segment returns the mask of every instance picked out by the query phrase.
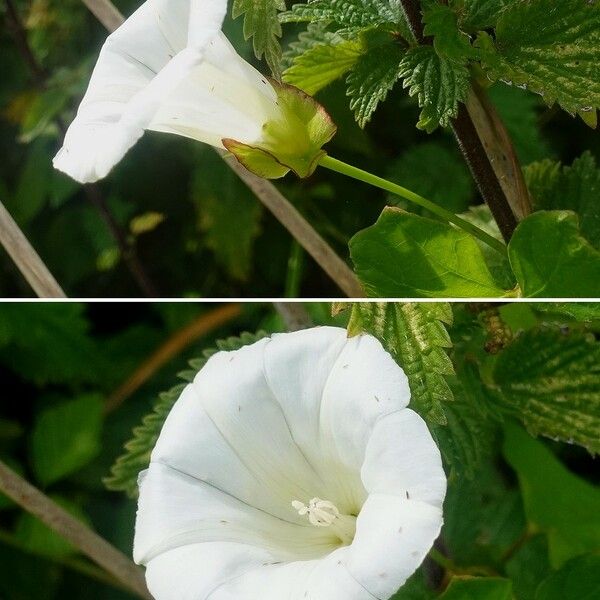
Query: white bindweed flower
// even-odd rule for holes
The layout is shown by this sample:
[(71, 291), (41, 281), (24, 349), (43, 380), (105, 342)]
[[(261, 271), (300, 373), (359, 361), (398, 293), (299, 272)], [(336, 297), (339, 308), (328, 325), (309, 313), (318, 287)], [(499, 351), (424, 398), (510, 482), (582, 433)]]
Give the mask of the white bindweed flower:
[(291, 169), (301, 176), (311, 174), (323, 153), (321, 146), (335, 134), (335, 127), (322, 107), (296, 88), (267, 79), (238, 55), (221, 31), (228, 0), (148, 0), (116, 31), (107, 38), (74, 121), (68, 129), (63, 146), (54, 160), (54, 166), (82, 183), (95, 181), (104, 177), (137, 141), (146, 129), (182, 135), (222, 148), (227, 147), (250, 170), (267, 177), (281, 177)]
[(446, 483), (439, 452), (423, 420), (407, 406), (410, 394), (406, 376), (374, 336), (362, 335), (348, 339), (344, 328), (320, 327), (293, 333), (275, 335), (234, 352), (220, 352), (211, 358), (174, 405), (152, 453), (150, 467), (140, 475), (140, 492), (134, 548), (135, 561), (145, 565), (149, 589), (157, 600), (385, 600), (395, 593), (423, 560), (440, 531)]

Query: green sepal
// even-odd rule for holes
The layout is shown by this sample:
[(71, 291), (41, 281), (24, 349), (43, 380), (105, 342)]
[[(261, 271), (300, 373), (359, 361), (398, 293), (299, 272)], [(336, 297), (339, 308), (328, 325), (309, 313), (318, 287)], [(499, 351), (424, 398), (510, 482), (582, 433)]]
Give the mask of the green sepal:
[(249, 170), (264, 178), (281, 178), (291, 170), (300, 178), (308, 177), (313, 173), (322, 157), (327, 153), (321, 147), (333, 138), (337, 129), (331, 118), (324, 108), (310, 96), (292, 85), (271, 80), (271, 84), (277, 93), (277, 101), (283, 116), (279, 119), (264, 123), (262, 139), (253, 146), (230, 139), (221, 140), (225, 147)]

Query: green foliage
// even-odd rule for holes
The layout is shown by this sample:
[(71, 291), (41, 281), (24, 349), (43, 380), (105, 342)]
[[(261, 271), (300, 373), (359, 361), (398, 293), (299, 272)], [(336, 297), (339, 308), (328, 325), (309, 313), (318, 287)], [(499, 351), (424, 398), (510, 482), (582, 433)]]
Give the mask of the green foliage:
[(592, 453), (600, 452), (600, 360), (600, 344), (590, 335), (576, 331), (566, 334), (555, 328), (545, 328), (540, 330), (533, 329), (520, 336), (500, 354), (494, 368), (493, 379), (500, 393), (499, 399), (502, 405), (515, 417), (522, 420), (533, 435), (541, 434), (552, 438), (584, 446)]
[(245, 40), (252, 38), (254, 51), (258, 59), (264, 57), (275, 77), (280, 77), (281, 48), (279, 40), (282, 34), (279, 18), (279, 13), (285, 10), (285, 0), (234, 0), (232, 11), (232, 15), (234, 19), (244, 14), (244, 36)]
[[(418, 194), (455, 213), (460, 213), (466, 210), (474, 194), (474, 187), (469, 173), (464, 161), (458, 152), (438, 142), (427, 141), (407, 149), (399, 158), (389, 165), (388, 174), (388, 179)], [(410, 211), (430, 217), (435, 217), (431, 213), (419, 207), (410, 206), (399, 197), (390, 195), (387, 200), (389, 204), (393, 204)]]
[(600, 296), (600, 253), (580, 234), (578, 219), (574, 213), (567, 211), (540, 211), (529, 216), (518, 225), (508, 246), (510, 262), (524, 297), (560, 298), (569, 297), (594, 298)]
[(450, 0), (449, 4), (458, 14), (461, 28), (470, 33), (489, 28), (494, 27), (503, 8), (510, 3), (510, 0)]
[(488, 34), (481, 34), (478, 41), (483, 64), (490, 76), (517, 85), (526, 87), (532, 91), (541, 94), (548, 105), (558, 102), (564, 110), (572, 114), (589, 112), (600, 107), (600, 65), (597, 55), (600, 39), (600, 12), (596, 3), (585, 0), (568, 0), (558, 3), (553, 0), (528, 0), (517, 2), (509, 2), (500, 15), (496, 25), (494, 42)]
[(247, 280), (251, 273), (253, 242), (260, 232), (261, 205), (237, 177), (214, 152), (202, 152), (202, 160), (194, 174), (191, 186), (191, 195), (198, 208), (199, 229), (205, 233), (205, 245), (213, 251), (218, 262), (234, 279)]
[(349, 335), (355, 335), (364, 331), (376, 336), (404, 370), (408, 377), (411, 390), (411, 407), (421, 414), (428, 422), (442, 425), (446, 423), (444, 407), (454, 399), (446, 377), (454, 374), (454, 368), (446, 351), (452, 344), (445, 326), (452, 323), (452, 313), (449, 303), (429, 303), (425, 304), (411, 303), (354, 303), (348, 326)]
[(596, 551), (600, 545), (600, 514), (597, 509), (600, 502), (600, 489), (573, 474), (562, 465), (547, 447), (530, 437), (526, 432), (516, 425), (508, 424), (505, 429), (504, 455), (518, 476), (527, 518), (531, 526), (547, 534), (548, 538), (551, 564), (554, 568), (558, 568), (571, 558), (592, 551)]
[(396, 209), (386, 208), (374, 225), (355, 235), (350, 242), (350, 252), (357, 273), (368, 295), (374, 297), (473, 297), (500, 296), (504, 293), (494, 281), (475, 238), (469, 234), (445, 224)]
[(345, 40), (339, 37), (335, 43), (329, 44), (316, 44), (298, 56), (291, 67), (285, 71), (283, 77), (284, 81), (301, 89), (308, 94), (313, 95), (323, 88), (344, 75), (356, 64), (360, 57), (362, 52), (361, 44), (354, 40)]
[[(0, 356), (8, 367), (38, 385), (67, 380), (77, 384), (96, 381), (98, 374), (94, 367), (98, 357), (95, 346), (87, 336), (88, 324), (83, 315), (84, 307), (80, 304), (59, 305), (55, 304), (8, 304), (3, 305), (0, 315)], [(22, 335), (22, 331), (29, 331), (27, 336)], [(54, 351), (47, 352), (51, 344)]]
[(465, 101), (469, 86), (469, 71), (465, 66), (442, 57), (431, 46), (419, 46), (409, 50), (401, 61), (400, 68), (400, 74), (403, 79), (403, 87), (408, 88), (410, 96), (417, 96), (419, 105), (422, 109), (417, 127), (431, 133), (440, 125), (445, 127), (449, 125), (451, 119), (457, 116), (459, 102)]
[(48, 407), (40, 413), (31, 435), (31, 456), (33, 469), (39, 482), (44, 485), (49, 485), (77, 471), (91, 461), (99, 453), (101, 446), (102, 417), (103, 403), (101, 397), (96, 394), (89, 394)]
[(440, 597), (441, 600), (470, 600), (474, 598), (478, 600), (512, 600), (512, 585), (510, 581), (506, 579), (491, 577), (479, 578), (454, 576), (450, 582), (447, 589)]
[(532, 536), (516, 550), (506, 564), (506, 573), (512, 581), (516, 598), (527, 600), (534, 600), (538, 586), (551, 572), (548, 555), (548, 544), (546, 536), (542, 534)]
[(524, 171), (527, 185), (531, 195), (534, 207), (538, 210), (573, 210), (579, 215), (581, 233), (596, 249), (600, 251), (600, 212), (598, 208), (598, 198), (600, 194), (600, 168), (597, 167), (595, 158), (590, 152), (586, 152), (569, 166), (563, 166), (558, 162), (547, 160), (541, 161), (527, 166)]
[[(131, 497), (136, 497), (138, 490), (137, 484), (139, 473), (148, 467), (152, 450), (156, 443), (163, 425), (171, 409), (185, 388), (185, 384), (179, 384), (160, 394), (152, 412), (145, 416), (140, 424), (133, 431), (133, 437), (125, 445), (126, 452), (118, 458), (112, 467), (110, 475), (103, 480), (108, 489), (126, 492)], [(231, 337), (224, 340), (218, 340), (215, 347), (204, 350), (200, 358), (190, 361), (191, 370), (186, 370), (180, 374), (180, 378), (187, 382), (191, 382), (196, 373), (203, 367), (211, 356), (220, 351), (231, 351), (253, 343), (267, 336), (263, 330), (254, 334), (248, 333), (243, 333), (238, 337)]]
[(600, 556), (589, 554), (568, 561), (557, 573), (553, 574), (540, 585), (535, 596), (535, 600), (562, 600), (571, 598), (576, 599), (591, 599), (600, 596)]
[(400, 66), (404, 51), (401, 46), (392, 41), (387, 40), (381, 41), (377, 40), (374, 44), (369, 45), (367, 51), (358, 58), (347, 77), (347, 95), (351, 98), (350, 109), (354, 111), (356, 120), (360, 127), (364, 127), (371, 117), (380, 102), (384, 101), (388, 93), (400, 77)]

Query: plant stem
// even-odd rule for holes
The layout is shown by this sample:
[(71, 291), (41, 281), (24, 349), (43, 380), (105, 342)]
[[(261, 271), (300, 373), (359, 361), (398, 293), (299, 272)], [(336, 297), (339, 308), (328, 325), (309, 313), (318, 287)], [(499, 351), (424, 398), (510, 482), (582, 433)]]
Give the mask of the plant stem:
[(409, 201), (426, 209), (467, 232), (503, 255), (506, 255), (506, 246), (500, 241), (471, 223), (421, 196), (401, 186), (327, 155), (318, 163), (323, 167), (364, 182), (402, 197)]
[[(518, 218), (526, 217), (531, 209), (528, 195), (521, 168), (508, 132), (491, 104), (483, 97), (484, 93), (475, 84), (470, 92), (467, 104), (459, 104), (457, 117), (452, 120), (452, 128), (460, 149), (483, 198), (489, 207), (505, 240), (509, 241), (517, 225)], [(409, 25), (417, 43), (429, 45), (433, 43), (432, 37), (425, 37), (419, 0), (400, 0)]]

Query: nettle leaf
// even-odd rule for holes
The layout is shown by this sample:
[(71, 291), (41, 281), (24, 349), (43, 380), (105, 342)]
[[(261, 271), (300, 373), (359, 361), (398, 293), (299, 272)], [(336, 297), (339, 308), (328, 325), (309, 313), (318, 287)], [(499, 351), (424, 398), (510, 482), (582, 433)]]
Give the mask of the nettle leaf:
[(502, 10), (511, 0), (450, 0), (449, 4), (458, 14), (461, 28), (471, 33), (490, 28), (495, 26)]
[(543, 443), (534, 439), (520, 427), (512, 423), (506, 423), (503, 450), (505, 458), (518, 475), (526, 515), (531, 528), (547, 533), (549, 547), (550, 561), (553, 568), (558, 568), (571, 558), (589, 552), (595, 552), (600, 546), (600, 489), (596, 486), (570, 472)]
[(385, 100), (388, 93), (400, 77), (401, 71), (401, 62), (405, 53), (404, 49), (385, 33), (385, 40), (382, 44), (379, 39), (374, 43), (369, 43), (367, 52), (359, 56), (347, 78), (347, 94), (350, 98), (350, 108), (354, 111), (356, 120), (360, 127), (364, 127), (371, 118), (379, 103)]
[(600, 251), (600, 212), (598, 208), (598, 200), (600, 196), (600, 171), (592, 154), (586, 151), (581, 157), (575, 160), (571, 166), (563, 166), (558, 162), (544, 160), (527, 166), (524, 170), (526, 180), (535, 210), (573, 210), (579, 215), (581, 233), (596, 249)]
[(540, 211), (529, 216), (518, 225), (508, 246), (508, 250), (510, 262), (524, 297), (537, 297), (568, 298), (572, 297), (593, 298), (600, 296), (600, 253), (580, 234), (577, 216), (570, 211)]
[(538, 303), (532, 303), (528, 305), (533, 309), (546, 314), (555, 315), (564, 315), (570, 319), (580, 322), (592, 322), (596, 320), (600, 320), (600, 303), (596, 302), (542, 302)]
[(408, 31), (405, 14), (398, 0), (314, 0), (304, 4), (295, 4), (290, 11), (282, 13), (279, 18), (282, 23), (303, 22), (315, 23), (322, 22), (335, 25), (338, 33), (362, 30), (374, 26), (386, 24), (395, 25), (402, 32)]
[(358, 276), (367, 294), (371, 297), (497, 297), (506, 294), (493, 279), (477, 241), (469, 234), (442, 222), (426, 218), (394, 208), (389, 207), (384, 209), (376, 223), (356, 234), (349, 242), (350, 252)]
[(511, 580), (497, 577), (485, 577), (453, 576), (447, 588), (443, 594), (439, 596), (440, 600), (513, 600)]
[(600, 355), (600, 344), (595, 340), (593, 335), (575, 331), (566, 334), (555, 328), (529, 330), (517, 338), (498, 356), (493, 372), (494, 386), (499, 393), (497, 399), (501, 406), (516, 418), (521, 419), (531, 433), (581, 445), (593, 453), (600, 452)]
[(283, 81), (299, 88), (308, 94), (313, 95), (331, 83), (344, 75), (356, 64), (364, 50), (359, 40), (345, 40), (339, 36), (334, 44), (320, 44), (314, 46), (295, 58), (292, 65), (283, 74)]
[(459, 103), (465, 101), (469, 88), (470, 76), (466, 66), (449, 60), (439, 56), (432, 46), (418, 46), (410, 49), (405, 55), (400, 64), (400, 75), (403, 79), (403, 88), (409, 88), (409, 96), (417, 96), (419, 105), (422, 109), (417, 127), (431, 133), (439, 126), (448, 126), (451, 119), (457, 116)]
[(435, 0), (422, 0), (424, 31), (424, 36), (434, 36), (433, 45), (439, 56), (464, 64), (470, 58), (476, 58), (476, 52), (472, 46), (469, 36), (459, 29), (457, 13), (448, 6), (440, 4)]
[(31, 435), (31, 457), (33, 470), (39, 482), (45, 485), (58, 481), (82, 468), (98, 454), (101, 448), (100, 442), (103, 419), (103, 398), (96, 394), (88, 394), (45, 409), (38, 416)]
[(494, 41), (488, 33), (481, 33), (478, 40), (483, 65), (492, 77), (516, 85), (522, 86), (542, 95), (548, 105), (558, 102), (568, 113), (588, 113), (600, 106), (600, 62), (597, 57), (600, 44), (600, 8), (596, 1), (582, 0), (526, 0), (517, 2), (509, 2), (500, 15), (496, 27)]
[(245, 40), (252, 38), (254, 51), (257, 58), (264, 57), (272, 72), (275, 77), (280, 78), (280, 61), (282, 53), (279, 40), (282, 34), (279, 14), (286, 9), (284, 0), (234, 0), (231, 16), (235, 19), (244, 14), (244, 25), (243, 29)]
[(387, 350), (404, 370), (409, 380), (411, 392), (411, 407), (430, 423), (442, 425), (446, 423), (444, 408), (454, 398), (445, 376), (454, 375), (454, 368), (446, 350), (453, 345), (445, 326), (452, 323), (452, 307), (446, 303), (352, 303), (352, 311), (348, 325), (349, 336), (356, 335), (362, 332), (370, 333), (379, 339)]
[(150, 462), (150, 456), (158, 438), (163, 425), (170, 411), (186, 386), (204, 366), (210, 357), (220, 351), (232, 351), (253, 343), (267, 336), (267, 332), (259, 331), (253, 334), (245, 332), (238, 336), (216, 341), (216, 347), (204, 350), (201, 357), (190, 361), (190, 369), (179, 374), (180, 379), (186, 382), (178, 384), (169, 390), (160, 394), (152, 412), (144, 417), (141, 424), (133, 429), (133, 438), (124, 445), (125, 453), (117, 459), (111, 469), (110, 475), (104, 479), (104, 484), (108, 489), (126, 492), (128, 496), (133, 497), (137, 496), (138, 490), (138, 477), (140, 472), (147, 468)]

